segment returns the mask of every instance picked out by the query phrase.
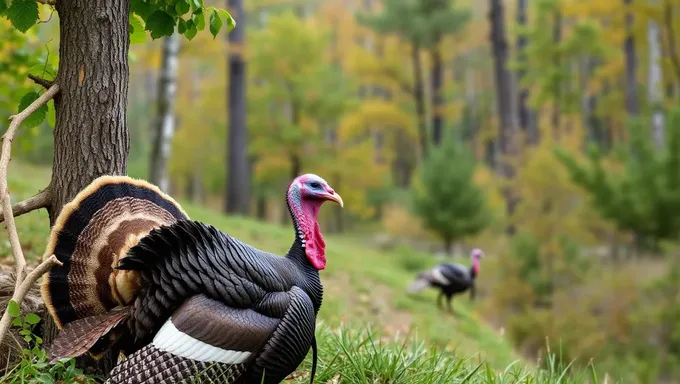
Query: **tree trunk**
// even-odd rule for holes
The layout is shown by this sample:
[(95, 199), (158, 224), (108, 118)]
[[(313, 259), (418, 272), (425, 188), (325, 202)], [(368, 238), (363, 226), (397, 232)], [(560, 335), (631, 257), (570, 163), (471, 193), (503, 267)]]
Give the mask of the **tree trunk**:
[(443, 102), (442, 90), (444, 69), (440, 50), (437, 43), (431, 52), (432, 68), (431, 76), (432, 94), (432, 129), (433, 143), (435, 147), (440, 145), (443, 137), (444, 121), (442, 116)]
[[(65, 204), (94, 179), (102, 175), (126, 175), (128, 153), (130, 145), (126, 123), (126, 109), (129, 73), (128, 60), (129, 41), (128, 28), (129, 0), (93, 0), (87, 1), (61, 0), (56, 3), (60, 26), (60, 61), (57, 81), (62, 89), (55, 101), (56, 113), (56, 125), (54, 131), (54, 148), (53, 171), (50, 186), (52, 200), (48, 211), (51, 227)], [(101, 372), (107, 372), (116, 361), (106, 356), (96, 363), (89, 357), (83, 359), (88, 366), (98, 366)], [(45, 342), (49, 343), (57, 333), (52, 319), (48, 315), (45, 326)]]
[(444, 246), (447, 257), (451, 258), (452, 260), (453, 256), (453, 240), (449, 238), (445, 238), (444, 241)]
[[(529, 89), (521, 84), (522, 81), (526, 74), (524, 68), (517, 71), (517, 79), (518, 119), (519, 127), (523, 130), (526, 137), (526, 142), (533, 145), (538, 144), (539, 138), (539, 133), (535, 121), (535, 117), (530, 109), (528, 105), (529, 93)], [(518, 0), (516, 19), (518, 25), (524, 27), (528, 26), (527, 15), (528, 0)], [(526, 60), (525, 50), (527, 45), (527, 37), (521, 34), (517, 37), (517, 46), (518, 58), (522, 61)]]
[[(501, 154), (506, 157), (505, 161), (498, 161), (498, 170), (501, 176), (511, 180), (514, 176), (514, 170), (507, 160), (512, 159), (517, 153), (515, 126), (512, 107), (512, 92), (510, 72), (507, 68), (508, 53), (502, 0), (490, 0), (490, 10), (489, 17), (491, 25), (491, 42), (494, 59), (494, 68), (497, 104), (500, 125), (499, 136)], [(504, 193), (506, 200), (506, 211), (509, 217), (513, 215), (517, 202), (511, 189), (506, 189)], [(514, 233), (514, 226), (509, 225), (506, 230), (510, 234)]]
[(247, 80), (245, 59), (243, 53), (245, 38), (245, 25), (244, 4), (243, 0), (228, 0), (228, 7), (234, 17), (239, 21), (235, 29), (228, 34), (230, 49), (228, 60), (229, 70), (229, 95), (228, 100), (229, 122), (227, 172), (227, 191), (225, 208), (227, 213), (237, 213), (248, 216), (249, 211), (249, 164), (247, 151), (248, 137), (246, 118), (246, 84)]
[(158, 96), (158, 115), (153, 135), (152, 151), (150, 162), (150, 181), (158, 186), (163, 191), (169, 194), (169, 186), (168, 163), (170, 158), (172, 141), (175, 129), (175, 115), (174, 110), (177, 85), (178, 54), (180, 43), (178, 33), (164, 38), (163, 44), (162, 63)]
[(413, 44), (412, 49), (412, 61), (414, 81), (414, 93), (418, 123), (418, 129), (421, 151), (421, 157), (423, 158), (427, 157), (428, 140), (425, 110), (424, 88), (422, 78), (422, 66), (420, 56), (420, 48), (418, 44)]
[(413, 168), (413, 143), (408, 138), (406, 134), (401, 128), (395, 134), (395, 143), (396, 153), (392, 161), (393, 179), (396, 186), (402, 188), (408, 188), (410, 185), (411, 175)]
[[(626, 37), (624, 41), (625, 81), (625, 105), (627, 113), (631, 116), (636, 116), (639, 111), (639, 107), (637, 99), (637, 87), (636, 78), (637, 62), (633, 26), (633, 12), (627, 9), (625, 18), (626, 30)], [(632, 6), (632, 0), (624, 0), (624, 4), (628, 7)]]
[[(648, 93), (649, 103), (652, 110), (652, 134), (654, 145), (659, 149), (664, 147), (664, 118), (662, 102), (663, 102), (663, 84), (661, 64), (661, 55), (659, 27), (654, 21), (650, 19), (647, 25), (647, 33), (649, 52), (648, 77)], [(654, 3), (654, 0), (650, 0), (650, 3)]]
[(256, 215), (257, 219), (262, 221), (266, 221), (267, 215), (267, 201), (265, 197), (261, 196), (259, 196), (256, 201)]

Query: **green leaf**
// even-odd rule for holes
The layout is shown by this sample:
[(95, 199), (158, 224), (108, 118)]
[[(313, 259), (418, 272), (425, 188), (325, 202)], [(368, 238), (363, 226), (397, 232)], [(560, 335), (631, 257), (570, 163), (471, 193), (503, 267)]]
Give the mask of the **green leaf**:
[(187, 28), (184, 34), (186, 38), (190, 41), (195, 37), (197, 33), (197, 29), (194, 22), (192, 20), (188, 20), (186, 23)]
[(221, 9), (217, 12), (223, 17), (224, 17), (228, 27), (228, 32), (230, 32), (235, 28), (236, 24), (236, 23), (234, 19), (228, 11)]
[(15, 301), (14, 300), (10, 300), (8, 304), (8, 312), (11, 317), (16, 317), (20, 315), (20, 308), (19, 304)]
[(50, 127), (55, 128), (56, 126), (56, 111), (53, 100), (49, 100), (47, 104), (48, 111), (47, 112), (47, 120)]
[(147, 20), (154, 11), (156, 11), (156, 7), (153, 5), (143, 0), (131, 0), (130, 5), (130, 11), (135, 13), (142, 17), (143, 20)]
[(179, 16), (183, 15), (190, 11), (191, 9), (191, 4), (189, 0), (178, 0), (177, 4), (175, 6), (175, 10)]
[(23, 336), (26, 336), (31, 334), (30, 330), (26, 329), (21, 329), (23, 330), (19, 331), (19, 334)]
[(222, 27), (222, 21), (218, 13), (215, 9), (211, 9), (209, 15), (209, 30), (215, 39), (217, 35)]
[[(43, 104), (34, 112), (25, 119), (22, 124), (25, 128), (30, 128), (38, 126), (44, 121), (47, 113), (47, 105)], [(30, 92), (23, 96), (19, 104), (18, 109), (18, 113), (22, 112), (25, 109), (34, 101), (39, 98), (39, 94), (36, 92)]]
[(12, 325), (16, 327), (20, 327), (22, 324), (22, 319), (19, 317), (15, 317), (12, 322)]
[(185, 20), (179, 17), (177, 26), (178, 30), (179, 35), (180, 34), (184, 34), (187, 29), (187, 24)]
[(205, 27), (205, 16), (203, 12), (199, 12), (195, 12), (192, 16), (192, 20), (193, 20), (197, 30), (203, 30)]
[(130, 44), (144, 44), (146, 40), (145, 24), (141, 16), (131, 12), (129, 15), (130, 33)]
[(30, 28), (38, 21), (39, 17), (38, 3), (34, 0), (14, 0), (11, 5), (7, 10), (7, 17), (15, 28), (22, 32), (26, 32)]
[(6, 12), (8, 7), (7, 4), (6, 0), (0, 0), (0, 15), (4, 15)]
[(170, 36), (174, 31), (175, 22), (173, 18), (165, 12), (159, 10), (151, 14), (147, 20), (146, 25), (146, 30), (150, 30), (152, 39), (156, 39), (165, 36)]
[(31, 336), (27, 336), (29, 335), (25, 336), (24, 335), (24, 340), (28, 343), (30, 343), (32, 339)]
[(33, 325), (37, 324), (39, 323), (41, 319), (40, 318), (37, 314), (33, 313), (30, 313), (25, 316), (25, 321), (30, 324)]

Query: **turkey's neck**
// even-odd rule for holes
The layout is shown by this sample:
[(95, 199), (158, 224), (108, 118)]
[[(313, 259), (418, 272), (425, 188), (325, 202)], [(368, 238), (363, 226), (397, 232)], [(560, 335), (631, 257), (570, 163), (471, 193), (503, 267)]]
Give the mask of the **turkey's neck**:
[[(297, 283), (310, 297), (313, 303), (317, 313), (322, 303), (323, 288), (320, 279), (318, 270), (310, 261), (307, 255), (307, 249), (310, 239), (304, 240), (305, 236), (309, 237), (300, 226), (298, 218), (291, 208), (289, 201), (288, 206), (293, 222), (295, 233), (295, 238), (286, 256), (297, 268), (300, 273), (300, 279)], [(322, 247), (321, 251), (324, 251)]]
[(478, 258), (473, 258), (472, 262), (471, 273), (471, 274), (473, 278), (477, 276), (479, 272), (480, 268), (480, 263)]

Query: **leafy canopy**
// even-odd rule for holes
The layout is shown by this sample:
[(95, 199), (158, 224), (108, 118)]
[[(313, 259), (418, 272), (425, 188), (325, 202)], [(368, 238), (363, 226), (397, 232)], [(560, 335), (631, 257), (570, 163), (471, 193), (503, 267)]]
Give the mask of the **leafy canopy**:
[[(197, 32), (204, 29), (207, 24), (211, 33), (215, 38), (225, 23), (230, 31), (235, 27), (235, 21), (226, 10), (213, 7), (205, 7), (202, 0), (130, 0), (130, 28), (131, 42), (137, 44), (144, 42), (147, 30), (153, 39), (172, 35), (177, 27), (177, 33), (185, 36), (189, 40), (193, 39)], [(4, 16), (18, 31), (25, 32), (38, 23), (39, 19), (39, 3), (35, 0), (0, 0), (0, 16)]]
[(432, 153), (422, 164), (419, 175), (419, 183), (413, 183), (412, 196), (415, 213), (421, 217), (426, 227), (436, 233), (445, 243), (448, 247), (454, 241), (468, 235), (473, 235), (484, 229), (491, 222), (491, 214), (486, 205), (486, 199), (484, 194), (478, 186), (474, 184), (475, 159), (464, 145), (448, 138), (440, 147), (433, 149)]

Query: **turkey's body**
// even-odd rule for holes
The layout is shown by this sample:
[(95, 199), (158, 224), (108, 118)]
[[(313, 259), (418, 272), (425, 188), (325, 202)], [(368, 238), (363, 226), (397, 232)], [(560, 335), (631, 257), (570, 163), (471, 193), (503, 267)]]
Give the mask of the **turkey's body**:
[(441, 264), (429, 270), (420, 273), (412, 284), (406, 289), (410, 293), (416, 293), (427, 287), (433, 287), (439, 289), (439, 294), (437, 298), (437, 303), (438, 307), (442, 307), (442, 300), (445, 296), (448, 307), (448, 311), (452, 312), (451, 301), (454, 295), (470, 290), (471, 299), (474, 299), (475, 291), (475, 283), (479, 267), (479, 259), (473, 255), (473, 264), (470, 268), (459, 264)]
[(295, 370), (304, 359), (314, 342), (315, 320), (322, 301), (322, 287), (317, 270), (307, 262), (303, 240), (297, 236), (288, 254), (282, 257), (258, 250), (210, 226), (189, 219), (176, 202), (150, 184), (125, 177), (107, 177), (95, 181), (66, 207), (55, 225), (46, 255), (54, 253), (65, 266), (52, 269), (42, 288), (47, 307), (62, 330), (49, 351), (53, 358), (77, 355), (87, 351), (96, 358), (108, 350), (120, 351), (127, 357), (110, 372), (107, 384), (216, 382), (221, 383), (278, 383)]
[[(143, 349), (129, 357), (130, 364), (147, 364), (149, 368), (141, 370), (145, 380), (137, 381), (128, 374), (123, 363), (112, 371), (110, 383), (164, 383), (168, 375), (158, 365), (162, 360), (188, 361), (180, 365), (184, 371), (197, 374), (208, 366), (202, 360), (216, 364), (209, 373), (219, 373), (226, 382), (259, 383), (265, 370), (264, 383), (278, 383), (296, 368), (306, 356), (314, 336), (316, 313), (321, 304), (321, 286), (317, 271), (304, 269), (293, 260), (260, 251), (226, 235), (213, 227), (195, 222), (185, 221), (166, 228), (155, 230), (129, 251), (129, 257), (121, 261), (120, 269), (141, 271), (142, 288), (134, 304), (127, 326), (136, 343), (129, 350)], [(166, 364), (169, 368), (178, 365)]]

